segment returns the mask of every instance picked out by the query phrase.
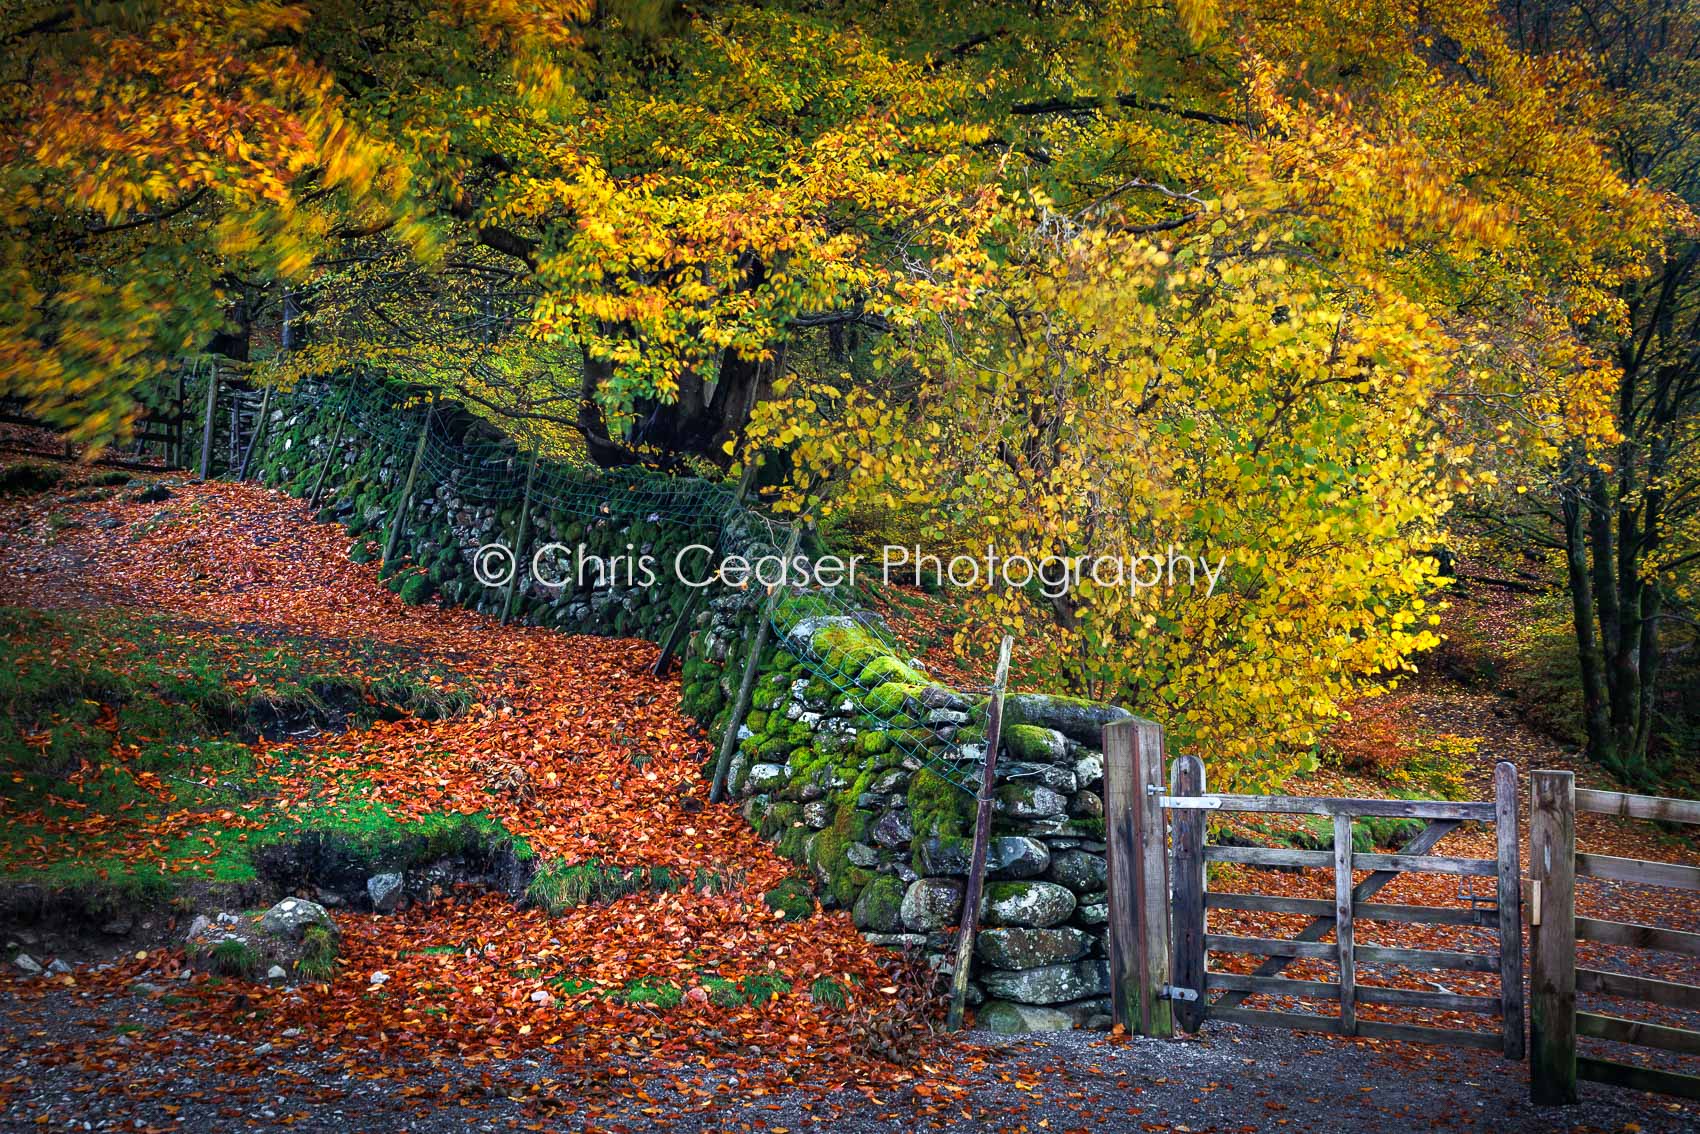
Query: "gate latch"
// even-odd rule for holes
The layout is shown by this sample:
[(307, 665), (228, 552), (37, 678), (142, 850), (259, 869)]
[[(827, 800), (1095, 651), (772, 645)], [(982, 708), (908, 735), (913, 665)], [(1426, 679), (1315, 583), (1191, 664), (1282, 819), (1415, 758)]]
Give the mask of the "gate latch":
[(1164, 984), (1160, 990), (1161, 998), (1171, 1000), (1193, 1002), (1199, 1000), (1199, 993), (1194, 989)]

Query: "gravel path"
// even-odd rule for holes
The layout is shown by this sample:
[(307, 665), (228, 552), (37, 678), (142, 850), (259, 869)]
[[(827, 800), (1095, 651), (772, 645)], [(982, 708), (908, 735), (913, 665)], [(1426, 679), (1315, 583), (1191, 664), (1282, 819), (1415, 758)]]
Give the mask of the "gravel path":
[[(561, 1080), (546, 1061), (520, 1059), (470, 1068), (456, 1062), (395, 1067), (389, 1079), (352, 1078), (311, 1050), (283, 1045), (257, 1053), (239, 1038), (170, 1031), (170, 1010), (143, 999), (86, 997), (68, 991), (23, 1001), (8, 990), (0, 1001), (0, 1059), (12, 1069), (0, 1086), (0, 1130), (211, 1131), (278, 1129), (311, 1132), (567, 1130), (788, 1131), (1182, 1131), (1248, 1134), (1291, 1131), (1409, 1134), (1414, 1130), (1679, 1132), (1700, 1129), (1700, 1105), (1583, 1084), (1583, 1105), (1564, 1111), (1537, 1111), (1527, 1104), (1525, 1068), (1482, 1053), (1303, 1036), (1276, 1030), (1213, 1024), (1204, 1039), (1111, 1041), (1100, 1034), (1079, 1032), (1013, 1040), (979, 1034), (947, 1049), (941, 1075), (923, 1079), (920, 1089), (823, 1091), (809, 1086), (807, 1057), (786, 1069), (799, 1087), (753, 1089), (707, 1066), (692, 1076), (669, 1075), (630, 1085), (643, 1066), (610, 1067), (598, 1085)], [(235, 1052), (258, 1070), (237, 1078), (225, 1069)]]

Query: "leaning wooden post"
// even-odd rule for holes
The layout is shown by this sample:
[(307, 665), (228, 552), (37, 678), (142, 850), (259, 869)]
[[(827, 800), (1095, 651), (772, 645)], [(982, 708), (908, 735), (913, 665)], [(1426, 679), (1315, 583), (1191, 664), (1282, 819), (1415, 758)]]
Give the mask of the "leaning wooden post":
[(998, 747), (1000, 743), (1005, 690), (1013, 638), (1006, 634), (1002, 639), (988, 706), (985, 761), (976, 806), (975, 833), (960, 922), (952, 984), (952, 996), (947, 1019), (947, 1029), (956, 1030), (962, 1026), (989, 843)]
[(1516, 765), (1506, 760), (1496, 764), (1494, 776), (1497, 849), (1497, 895), (1502, 1013), (1503, 1053), (1507, 1059), (1521, 1060), (1525, 1053), (1525, 1018), (1523, 984), (1521, 892), (1520, 871), (1518, 775)]
[(1163, 760), (1163, 732), (1155, 722), (1135, 718), (1114, 722), (1104, 728), (1105, 779), (1109, 885), (1110, 980), (1114, 1018), (1129, 1030), (1152, 1036), (1172, 1036), (1172, 1011), (1166, 994), (1168, 982), (1168, 917), (1167, 848), (1160, 801)]
[(238, 481), (246, 481), (251, 461), (266, 432), (269, 416), (269, 406), (273, 389), (270, 385), (264, 389), (253, 433), (245, 450), (236, 477)]
[[(1198, 1032), (1207, 1013), (1206, 888), (1206, 866), (1204, 855), (1206, 816), (1203, 810), (1176, 808), (1171, 815), (1174, 872), (1171, 922), (1173, 982), (1178, 988), (1190, 990), (1197, 999), (1171, 999), (1175, 1022), (1188, 1032)], [(1172, 764), (1170, 794), (1176, 797), (1199, 797), (1206, 792), (1206, 772), (1202, 761), (1192, 754), (1178, 757)]]
[(1538, 1105), (1569, 1105), (1577, 1102), (1575, 1011), (1575, 938), (1574, 915), (1575, 794), (1573, 773), (1543, 770), (1533, 773), (1531, 796), (1531, 871), (1533, 886), (1533, 963), (1531, 975), (1531, 1100)]
[[(761, 612), (755, 638), (748, 656), (737, 696), (727, 720), (711, 783), (710, 802), (721, 802), (726, 796), (728, 774), (732, 757), (738, 745), (738, 732), (747, 714), (762, 654), (768, 638), (773, 614), (785, 589), (784, 585), (775, 585), (770, 590)], [(803, 521), (800, 515), (793, 524), (782, 559), (788, 564), (794, 555), (801, 536)]]
[(426, 408), (413, 458), (402, 490), (393, 514), (381, 564), (387, 566), (396, 554), (401, 529), (411, 504), (413, 490), (421, 461), (425, 450), (436, 399), (434, 395)]
[(199, 477), (204, 480), (210, 475), (212, 449), (214, 441), (219, 379), (217, 363), (213, 362), (209, 366), (208, 388), (204, 408), (204, 417), (199, 469)]
[[(706, 587), (694, 587), (691, 591), (674, 624), (662, 645), (660, 653), (652, 669), (652, 673), (657, 676), (665, 676), (670, 668), (672, 660), (687, 635), (689, 624)], [(745, 468), (736, 495), (736, 505), (740, 510), (752, 485), (759, 461), (752, 458)], [(717, 531), (713, 553), (718, 554), (729, 526), (727, 521), (723, 519)]]
[(521, 567), (525, 562), (524, 551), (529, 532), (529, 524), (533, 487), (538, 466), (538, 454), (534, 450), (530, 463), (523, 497), (521, 517), (516, 542), (513, 550), (514, 560), (514, 570), (508, 582), (501, 612), (500, 623), (504, 625), (508, 623), (521, 574)]
[(317, 510), (321, 493), (330, 468), (340, 454), (340, 443), (347, 420), (347, 410), (345, 406), (340, 412), (333, 433), (329, 450), (316, 478), (313, 488), (308, 498), (309, 510)]

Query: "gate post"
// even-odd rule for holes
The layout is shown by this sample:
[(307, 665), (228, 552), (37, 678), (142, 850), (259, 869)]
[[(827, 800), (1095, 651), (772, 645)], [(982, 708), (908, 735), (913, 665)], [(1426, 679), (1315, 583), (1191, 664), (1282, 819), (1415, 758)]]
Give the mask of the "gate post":
[(1109, 972), (1114, 1018), (1130, 1031), (1153, 1036), (1172, 1036), (1173, 1024), (1170, 1002), (1165, 995), (1169, 969), (1167, 842), (1159, 796), (1162, 790), (1163, 742), (1161, 726), (1138, 717), (1106, 724), (1104, 734), (1109, 934)]
[(1518, 776), (1516, 765), (1507, 760), (1496, 763), (1494, 776), (1497, 849), (1497, 897), (1502, 1009), (1503, 1053), (1507, 1059), (1522, 1060), (1525, 1053), (1525, 1018), (1523, 985), (1521, 888), (1520, 875)]
[[(1171, 1001), (1175, 1022), (1186, 1031), (1196, 1033), (1205, 1019), (1207, 1006), (1206, 895), (1206, 865), (1203, 855), (1206, 831), (1205, 813), (1201, 810), (1175, 809), (1171, 816), (1173, 856), (1172, 943), (1172, 984), (1194, 991), (1198, 999)], [(1206, 775), (1203, 763), (1196, 755), (1181, 755), (1172, 764), (1170, 794), (1177, 797), (1196, 797), (1205, 794)]]
[(1531, 874), (1535, 891), (1533, 906), (1533, 962), (1531, 976), (1531, 1101), (1538, 1105), (1570, 1105), (1576, 1103), (1574, 868), (1575, 864), (1575, 793), (1573, 772), (1543, 771), (1533, 773), (1531, 799)]

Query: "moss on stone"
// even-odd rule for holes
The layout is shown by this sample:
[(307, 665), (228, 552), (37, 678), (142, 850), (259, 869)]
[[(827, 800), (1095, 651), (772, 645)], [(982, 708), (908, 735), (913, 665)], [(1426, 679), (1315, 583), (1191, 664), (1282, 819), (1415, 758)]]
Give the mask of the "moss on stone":
[(886, 681), (876, 686), (862, 698), (862, 705), (867, 712), (877, 717), (889, 719), (901, 713), (905, 703), (909, 698), (918, 696), (925, 687), (924, 683), (909, 683), (898, 681)]
[(893, 682), (916, 686), (924, 686), (929, 683), (926, 676), (889, 654), (883, 654), (872, 659), (862, 668), (857, 677), (858, 683), (865, 687), (874, 688), (886, 683)]
[(763, 895), (763, 901), (770, 908), (782, 915), (784, 921), (795, 921), (804, 919), (814, 914), (816, 905), (812, 892), (806, 883), (796, 877), (789, 877)]

